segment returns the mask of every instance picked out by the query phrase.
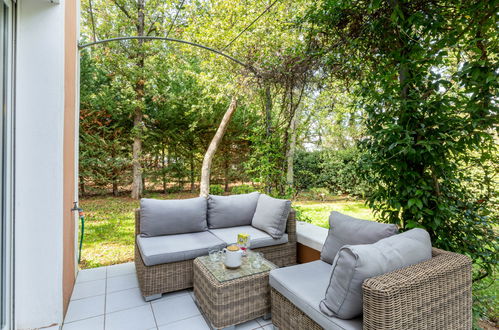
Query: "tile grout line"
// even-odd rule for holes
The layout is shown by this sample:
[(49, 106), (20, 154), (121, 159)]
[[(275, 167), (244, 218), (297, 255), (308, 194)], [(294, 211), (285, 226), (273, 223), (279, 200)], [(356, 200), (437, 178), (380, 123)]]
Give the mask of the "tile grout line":
[(70, 300), (71, 302), (74, 301), (79, 301), (85, 299), (93, 298), (96, 297), (103, 296), (106, 294), (104, 293), (102, 294), (93, 295), (86, 297), (84, 297), (76, 299), (72, 299)]
[(93, 282), (105, 279), (106, 278), (97, 278), (99, 279), (85, 280), (75, 281), (75, 285), (80, 285), (86, 283)]
[[(79, 301), (84, 299), (88, 299), (101, 296), (104, 296), (104, 313), (83, 318), (67, 322), (63, 319), (62, 325), (73, 323), (97, 317), (103, 316), (103, 323), (105, 327), (105, 323), (107, 312), (107, 293), (108, 295), (107, 288), (107, 284), (108, 278), (116, 278), (135, 274), (133, 272), (126, 274), (122, 274), (114, 276), (108, 277), (108, 266), (103, 266), (105, 275), (104, 279), (99, 279), (89, 280), (77, 283), (75, 280), (75, 285), (98, 281), (103, 280), (105, 281), (105, 287), (104, 294), (93, 295), (76, 299), (70, 299), (70, 303), (74, 301)], [(111, 294), (128, 290), (134, 289), (139, 287), (131, 287), (133, 288), (122, 289), (111, 292)], [(127, 308), (122, 310), (132, 309), (131, 308)]]
[[(159, 329), (159, 326), (164, 326), (171, 325), (171, 324), (187, 320), (193, 318), (201, 316), (204, 318), (204, 316), (200, 311), (200, 314), (192, 316), (191, 316), (177, 320), (169, 322), (164, 324), (158, 325), (157, 326)], [(257, 329), (259, 328), (253, 328), (255, 329), (250, 329), (252, 330)]]
[[(117, 290), (109, 292), (106, 292), (106, 294), (109, 293), (109, 294), (113, 294), (115, 293), (124, 291), (129, 290), (140, 288), (138, 286), (136, 287), (132, 287), (124, 289)], [(107, 289), (107, 283), (106, 285), (106, 291)]]
[[(91, 298), (100, 296), (107, 295), (107, 284), (107, 279), (103, 279), (106, 281), (105, 286), (105, 288), (106, 292), (103, 294), (99, 294), (86, 297), (76, 299), (72, 299), (69, 301), (79, 301), (79, 300)], [(139, 288), (138, 285), (137, 287), (133, 287), (125, 289), (116, 290), (111, 292), (109, 292), (109, 294), (113, 294), (115, 293), (134, 289)]]
[(189, 293), (185, 293), (183, 294), (179, 294), (175, 296), (169, 297), (168, 296), (160, 298), (156, 300), (150, 301), (151, 305), (161, 303), (161, 302), (173, 299), (176, 299), (184, 296), (188, 294)]
[[(138, 306), (129, 307), (122, 309), (114, 311), (107, 313), (105, 314), (108, 315), (113, 314), (129, 310), (138, 308), (146, 306), (147, 304), (146, 305), (142, 305)], [(148, 304), (150, 304), (149, 302)]]
[[(181, 319), (166, 323), (161, 325), (161, 326), (165, 326), (170, 324), (183, 321), (200, 316), (202, 316), (204, 320), (204, 316), (202, 312), (196, 304), (196, 308), (198, 309), (199, 313), (200, 314), (191, 316)], [(190, 293), (186, 290), (186, 293), (178, 296), (179, 297), (185, 296), (187, 294), (191, 299), (195, 303), (193, 298)], [(157, 327), (159, 330), (159, 326), (156, 320), (157, 319), (155, 319)], [(174, 299), (178, 297), (172, 297), (169, 299)], [(151, 303), (151, 309), (152, 307), (152, 301)], [(153, 316), (154, 314), (154, 309), (153, 311)]]
[(100, 315), (96, 315), (88, 317), (87, 317), (80, 319), (69, 322), (65, 322), (64, 320), (63, 325), (68, 324), (70, 324), (86, 320), (102, 316), (104, 316), (104, 314), (98, 314)]
[(152, 303), (150, 302), (148, 303), (151, 309), (153, 316), (154, 321), (156, 326), (156, 329), (159, 329), (158, 323), (155, 316), (154, 310), (152, 306)]
[[(109, 312), (106, 311), (106, 315), (120, 312), (137, 308), (145, 306), (148, 304), (150, 304), (152, 309), (152, 306), (154, 302), (146, 302), (146, 304), (145, 305), (141, 305), (133, 306), (121, 309), (115, 311)], [(181, 296), (177, 297), (173, 297), (163, 298), (166, 300), (175, 299), (181, 297)], [(111, 294), (115, 294), (114, 293), (128, 290), (132, 290), (130, 289), (126, 289), (124, 290), (111, 292)], [(187, 317), (190, 318), (195, 316), (190, 316), (192, 317)], [(131, 288), (134, 289), (136, 288)], [(182, 320), (184, 320), (183, 318)]]

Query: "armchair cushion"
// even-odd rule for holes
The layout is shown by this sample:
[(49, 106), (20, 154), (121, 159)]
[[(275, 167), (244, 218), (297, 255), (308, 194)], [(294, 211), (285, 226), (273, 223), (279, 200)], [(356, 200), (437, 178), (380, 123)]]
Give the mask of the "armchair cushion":
[(237, 226), (250, 225), (255, 211), (260, 193), (256, 192), (252, 192), (254, 193), (226, 196), (222, 196), (210, 195), (208, 199), (208, 214), (207, 219), (209, 228), (211, 229), (231, 227)]
[(277, 269), (271, 271), (269, 277), (270, 286), (276, 290), (323, 328), (326, 329), (358, 329), (362, 329), (362, 318), (358, 318), (351, 320), (343, 320), (336, 317), (331, 317), (324, 314), (320, 311), (319, 307), (320, 301), (324, 298), (324, 293), (328, 285), (328, 281), (331, 273), (331, 265), (320, 260), (311, 262)]
[(291, 209), (291, 201), (287, 200), (273, 198), (265, 194), (261, 194), (258, 200), (257, 206), (251, 223), (252, 226), (265, 232), (277, 239), (282, 237), (286, 228), (287, 219)]
[(396, 234), (398, 230), (396, 226), (392, 224), (385, 224), (372, 221), (359, 219), (334, 211), (330, 213), (329, 222), (330, 228), (321, 253), (321, 259), (327, 263), (332, 264), (338, 251), (345, 245), (372, 244), (379, 240)]
[(189, 233), (198, 232), (207, 230), (207, 221), (206, 217), (207, 203), (204, 197), (179, 200), (171, 200), (141, 199), (140, 206), (140, 236), (145, 237)]
[(385, 238), (373, 244), (355, 245), (348, 245), (341, 248), (333, 263), (329, 284), (326, 291), (325, 297), (320, 304), (321, 311), (328, 316), (333, 316), (343, 319), (349, 319), (359, 316), (362, 312), (363, 305), (362, 292), (362, 285), (364, 280), (421, 262), (428, 260), (432, 257), (432, 250), (430, 236), (425, 230), (417, 228), (403, 233)]

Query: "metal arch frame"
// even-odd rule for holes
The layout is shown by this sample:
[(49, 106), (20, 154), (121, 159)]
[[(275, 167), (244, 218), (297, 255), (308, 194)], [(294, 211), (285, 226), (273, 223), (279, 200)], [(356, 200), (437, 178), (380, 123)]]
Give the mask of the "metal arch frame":
[(92, 46), (99, 44), (108, 43), (108, 42), (126, 40), (158, 40), (175, 42), (185, 44), (196, 47), (215, 53), (224, 57), (248, 69), (257, 76), (256, 70), (252, 66), (248, 65), (241, 61), (221, 51), (203, 45), (188, 41), (166, 37), (148, 36), (129, 36), (127, 37), (118, 37), (96, 41), (88, 43), (78, 45), (79, 50)]

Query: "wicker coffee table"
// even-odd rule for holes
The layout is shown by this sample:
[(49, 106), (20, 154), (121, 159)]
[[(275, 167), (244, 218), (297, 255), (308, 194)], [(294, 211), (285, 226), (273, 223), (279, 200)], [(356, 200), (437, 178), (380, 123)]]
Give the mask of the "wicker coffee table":
[(194, 276), (193, 285), (196, 302), (214, 329), (230, 328), (238, 324), (261, 317), (270, 318), (270, 297), (269, 274), (270, 270), (279, 268), (265, 258), (259, 270), (250, 266), (249, 257), (244, 257), (242, 266), (236, 270), (226, 269), (222, 261), (212, 262), (207, 255), (194, 259)]

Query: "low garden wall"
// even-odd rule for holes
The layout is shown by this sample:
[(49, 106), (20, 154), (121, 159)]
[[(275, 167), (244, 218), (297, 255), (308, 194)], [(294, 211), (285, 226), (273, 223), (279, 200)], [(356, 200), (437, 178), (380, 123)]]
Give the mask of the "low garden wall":
[(328, 229), (311, 224), (305, 222), (297, 221), (297, 258), (298, 263), (304, 263), (309, 262), (320, 259), (320, 252), (325, 241), (328, 233)]

